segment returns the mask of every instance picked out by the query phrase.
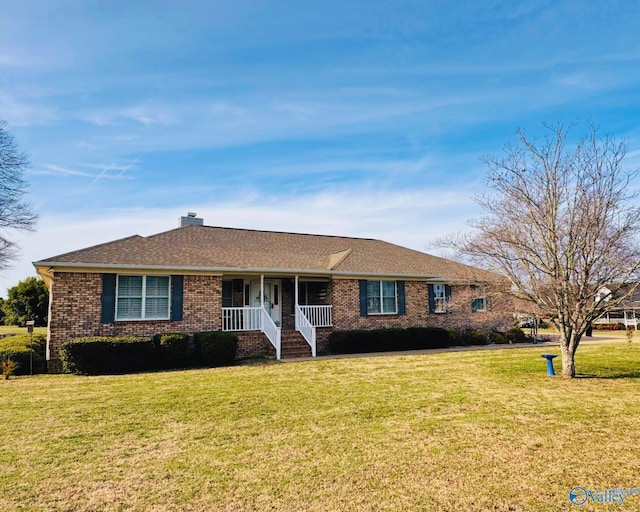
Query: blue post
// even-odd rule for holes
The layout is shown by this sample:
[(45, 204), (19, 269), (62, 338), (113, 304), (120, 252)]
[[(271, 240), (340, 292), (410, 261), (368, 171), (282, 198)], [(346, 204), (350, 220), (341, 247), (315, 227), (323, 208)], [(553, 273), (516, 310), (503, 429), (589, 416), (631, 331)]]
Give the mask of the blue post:
[(550, 376), (554, 376), (556, 375), (554, 370), (553, 363), (553, 359), (558, 356), (555, 354), (542, 354), (541, 357), (546, 359), (547, 361), (547, 375)]

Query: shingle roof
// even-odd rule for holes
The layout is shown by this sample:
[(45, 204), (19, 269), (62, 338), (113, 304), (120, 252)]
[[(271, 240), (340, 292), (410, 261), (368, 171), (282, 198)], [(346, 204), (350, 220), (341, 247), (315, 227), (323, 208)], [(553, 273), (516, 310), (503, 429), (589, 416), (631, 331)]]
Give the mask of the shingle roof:
[(104, 266), (157, 268), (162, 269), (234, 270), (293, 271), (326, 274), (423, 277), (429, 279), (485, 281), (495, 280), (497, 276), (479, 269), (379, 240), (371, 239), (264, 231), (203, 226), (187, 226), (160, 233), (149, 237), (134, 236), (45, 259), (33, 264), (37, 267), (74, 267), (83, 268)]

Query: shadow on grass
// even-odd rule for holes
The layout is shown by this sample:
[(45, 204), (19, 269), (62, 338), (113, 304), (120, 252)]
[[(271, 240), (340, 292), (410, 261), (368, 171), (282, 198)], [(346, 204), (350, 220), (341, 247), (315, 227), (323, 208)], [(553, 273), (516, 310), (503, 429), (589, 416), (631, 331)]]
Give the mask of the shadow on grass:
[(605, 375), (587, 374), (576, 374), (575, 378), (580, 379), (636, 379), (640, 378), (640, 371), (629, 371), (625, 372), (624, 371)]

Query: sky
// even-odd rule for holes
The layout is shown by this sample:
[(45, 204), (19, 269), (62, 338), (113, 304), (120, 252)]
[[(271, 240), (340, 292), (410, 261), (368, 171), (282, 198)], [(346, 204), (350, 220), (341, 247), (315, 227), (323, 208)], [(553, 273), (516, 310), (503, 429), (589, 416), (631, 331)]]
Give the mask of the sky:
[(467, 221), (481, 214), (472, 197), (485, 189), (486, 169), (482, 156), (499, 156), (520, 128), (533, 137), (544, 135), (543, 123), (596, 123), (602, 132), (628, 141), (627, 167), (640, 166), (640, 3), (635, 1), (555, 0), (507, 1), (251, 0), (219, 1), (101, 0), (0, 0), (0, 119), (5, 119), (17, 145), (30, 155), (28, 200), (40, 218), (34, 233), (9, 233), (21, 248), (14, 265), (0, 273), (0, 293), (36, 271), (30, 262), (135, 234), (146, 236), (177, 227), (179, 217), (192, 210), (208, 225), (376, 238), (432, 253), (434, 239), (468, 229)]

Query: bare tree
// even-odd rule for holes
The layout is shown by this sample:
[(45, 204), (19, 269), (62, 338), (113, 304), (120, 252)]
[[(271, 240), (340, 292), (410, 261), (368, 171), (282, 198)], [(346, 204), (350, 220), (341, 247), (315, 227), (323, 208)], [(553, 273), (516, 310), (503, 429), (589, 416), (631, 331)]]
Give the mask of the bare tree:
[[(586, 135), (572, 145), (568, 140), (572, 127), (546, 126), (549, 135), (543, 141), (533, 141), (518, 130), (519, 145), (507, 145), (501, 158), (489, 157), (484, 160), (488, 168), (488, 185), (491, 191), (477, 196), (476, 201), (484, 212), (484, 216), (472, 222), (475, 233), (449, 240), (449, 244), (477, 263), (508, 277), (514, 297), (532, 304), (532, 308), (551, 321), (560, 333), (563, 377), (575, 377), (575, 353), (588, 326), (602, 314), (617, 307), (636, 290), (640, 263), (640, 249), (636, 240), (640, 226), (640, 212), (630, 185), (638, 173), (625, 170), (622, 164), (626, 153), (626, 144), (609, 137), (599, 138), (595, 126), (589, 125)], [(598, 292), (607, 288), (607, 297), (598, 296)]]
[(35, 224), (37, 217), (32, 213), (30, 205), (22, 199), (28, 189), (23, 174), (28, 165), (28, 159), (25, 153), (18, 150), (12, 136), (7, 130), (5, 121), (0, 119), (0, 269), (6, 268), (16, 255), (16, 244), (9, 239), (9, 232), (14, 229), (31, 230)]

